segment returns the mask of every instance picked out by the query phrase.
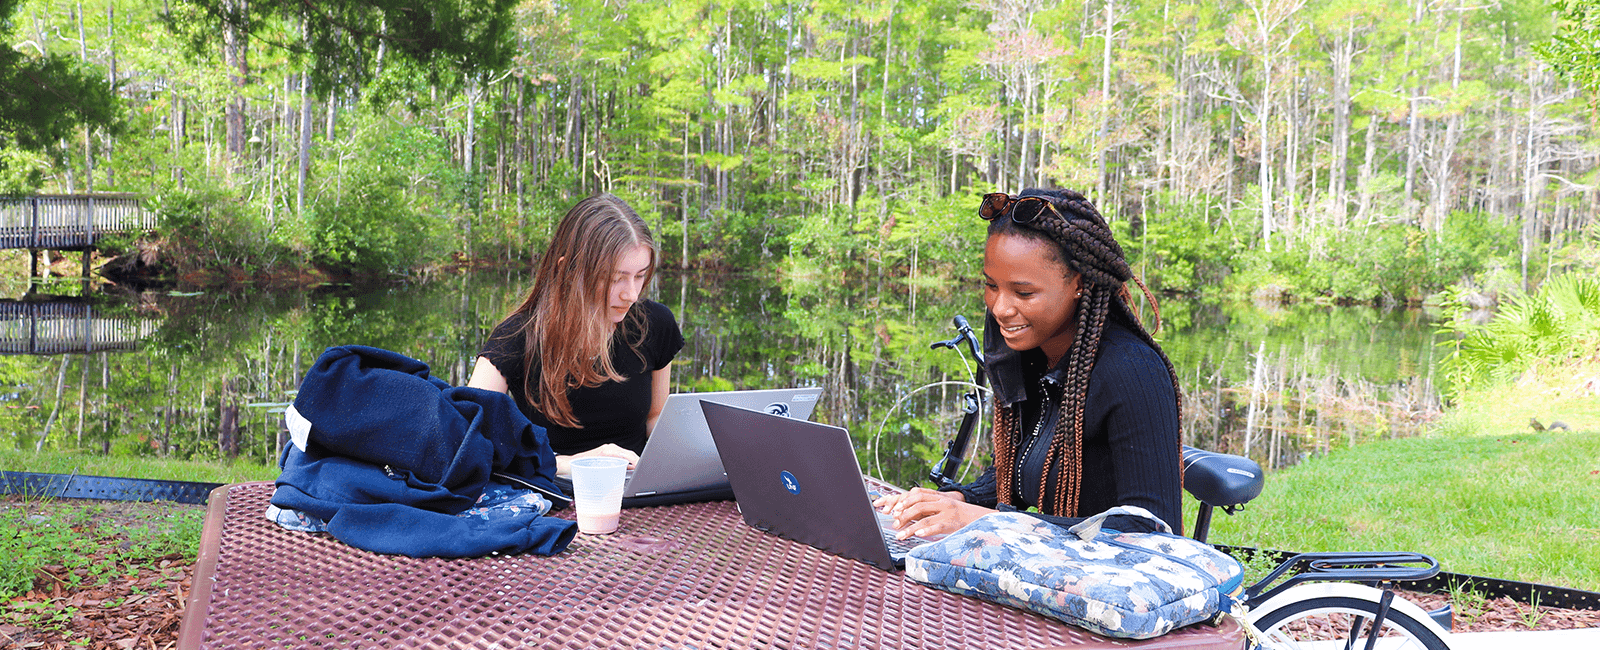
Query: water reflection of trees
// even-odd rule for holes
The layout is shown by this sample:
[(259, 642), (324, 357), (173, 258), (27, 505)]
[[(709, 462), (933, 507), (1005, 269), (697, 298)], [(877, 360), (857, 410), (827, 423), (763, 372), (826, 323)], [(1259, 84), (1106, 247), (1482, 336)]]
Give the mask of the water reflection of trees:
[[(0, 358), (0, 378), (13, 388), (0, 424), (18, 447), (32, 446), (55, 412), (48, 448), (272, 464), (283, 441), (281, 417), (270, 405), (287, 401), (310, 363), (328, 345), (361, 344), (394, 350), (428, 362), (437, 376), (455, 385), (465, 382), (484, 336), (522, 297), (527, 278), (517, 275), (461, 276), (415, 285), (368, 288), (333, 287), (309, 293), (143, 297), (144, 310), (160, 318), (163, 326), (134, 352), (68, 356)], [(962, 388), (946, 383), (969, 379), (969, 371), (952, 351), (928, 349), (928, 343), (950, 336), (949, 317), (960, 312), (976, 322), (983, 311), (979, 293), (968, 286), (913, 286), (890, 280), (850, 284), (827, 278), (789, 278), (781, 282), (737, 277), (662, 276), (655, 295), (680, 317), (687, 344), (674, 365), (674, 391), (823, 386), (815, 419), (848, 428), (855, 437), (863, 469), (904, 485), (920, 481), (956, 428)], [(1162, 304), (1168, 327), (1158, 336), (1177, 367), (1185, 393), (1185, 439), (1196, 446), (1247, 454), (1271, 468), (1375, 436), (1410, 435), (1438, 414), (1439, 402), (1433, 384), (1431, 327), (1417, 312), (1306, 306), (1283, 309), (1173, 301)], [(988, 459), (986, 431), (974, 458)]]
[(1284, 350), (1269, 354), (1263, 345), (1250, 363), (1253, 369), (1250, 380), (1239, 384), (1226, 381), (1220, 372), (1205, 373), (1201, 382), (1185, 385), (1184, 431), (1187, 443), (1202, 448), (1250, 456), (1270, 469), (1292, 465), (1308, 457), (1377, 437), (1400, 437), (1414, 435), (1440, 415), (1441, 403), (1430, 377), (1406, 378), (1387, 384), (1341, 375), (1336, 367), (1311, 367), (1301, 354)]

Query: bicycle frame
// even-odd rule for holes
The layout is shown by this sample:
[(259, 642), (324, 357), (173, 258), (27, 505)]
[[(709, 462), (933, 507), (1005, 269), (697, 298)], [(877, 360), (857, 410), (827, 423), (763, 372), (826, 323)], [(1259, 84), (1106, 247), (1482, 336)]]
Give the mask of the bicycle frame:
[[(941, 490), (958, 484), (953, 478), (966, 454), (971, 436), (977, 426), (981, 407), (981, 396), (976, 388), (963, 395), (963, 418), (957, 433), (950, 442), (942, 459), (930, 469), (929, 477)], [(952, 320), (952, 326), (959, 331), (955, 338), (930, 344), (930, 349), (947, 348), (958, 351), (963, 344), (976, 361), (973, 382), (978, 388), (985, 385), (984, 357), (973, 331), (964, 316), (956, 315)]]

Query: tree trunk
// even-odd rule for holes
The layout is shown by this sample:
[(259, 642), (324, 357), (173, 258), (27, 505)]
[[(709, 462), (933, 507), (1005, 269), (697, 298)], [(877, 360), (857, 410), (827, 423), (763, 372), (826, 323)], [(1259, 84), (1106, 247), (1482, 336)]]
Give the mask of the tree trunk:
[(35, 447), (35, 453), (42, 451), (60, 411), (64, 387), (64, 381), (68, 365), (71, 361), (71, 356), (63, 356), (59, 367), (56, 385), (54, 405)]
[[(1407, 222), (1411, 220), (1415, 192), (1417, 171), (1422, 160), (1422, 138), (1423, 120), (1419, 114), (1425, 90), (1423, 86), (1422, 73), (1418, 69), (1410, 95), (1407, 114), (1408, 126), (1405, 158), (1406, 162), (1403, 194), (1405, 205), (1403, 209), (1407, 216)], [(1426, 6), (1424, 0), (1418, 0), (1414, 11), (1412, 24), (1420, 26)], [(1412, 39), (1409, 31), (1407, 37), (1407, 68), (1415, 65), (1412, 58)]]
[[(107, 24), (107, 37), (108, 59), (107, 63), (108, 75), (108, 84), (115, 90), (117, 83), (117, 52), (116, 45), (114, 3), (108, 2), (106, 10)], [(113, 159), (115, 148), (115, 134), (105, 133), (106, 145), (105, 159), (109, 160)], [(106, 187), (115, 188), (114, 166), (109, 164), (105, 168)]]
[(1103, 36), (1101, 76), (1100, 112), (1096, 143), (1094, 147), (1096, 160), (1095, 201), (1103, 201), (1109, 184), (1107, 177), (1106, 142), (1108, 138), (1111, 107), (1111, 67), (1115, 18), (1114, 14), (1115, 0), (1107, 0), (1104, 6), (1104, 16), (1105, 26)]
[(682, 140), (682, 177), (679, 200), (680, 204), (681, 240), (680, 269), (687, 269), (689, 265), (689, 196), (688, 189), (691, 170), (689, 154), (690, 120), (687, 111), (684, 116), (684, 126)]
[[(227, 103), (225, 111), (226, 133), (226, 148), (229, 160), (228, 167), (230, 175), (238, 175), (243, 169), (246, 147), (246, 120), (247, 100), (243, 92), (249, 81), (248, 50), (248, 35), (243, 27), (228, 26), (224, 31), (224, 61), (229, 70), (229, 79), (236, 93)], [(246, 0), (225, 0), (224, 11), (244, 12)]]
[(1357, 189), (1359, 196), (1357, 214), (1357, 221), (1364, 225), (1370, 223), (1370, 215), (1373, 196), (1372, 182), (1374, 178), (1377, 138), (1377, 128), (1381, 119), (1377, 113), (1373, 113), (1370, 117), (1366, 128), (1364, 160), (1358, 174)]
[[(1448, 117), (1435, 160), (1436, 166), (1433, 176), (1432, 195), (1428, 212), (1429, 216), (1426, 226), (1437, 234), (1441, 234), (1444, 222), (1450, 211), (1451, 203), (1450, 193), (1454, 150), (1458, 144), (1461, 116), (1456, 113)], [(1461, 65), (1462, 47), (1461, 28), (1462, 17), (1458, 11), (1457, 18), (1451, 82), (1452, 94), (1459, 90), (1461, 77)]]
[(1264, 249), (1268, 253), (1272, 252), (1271, 238), (1274, 227), (1273, 205), (1274, 201), (1271, 180), (1271, 156), (1270, 125), (1273, 73), (1273, 50), (1268, 22), (1264, 17), (1257, 17), (1258, 35), (1262, 49), (1262, 63), (1263, 85), (1257, 109), (1259, 161), (1258, 170), (1258, 182), (1261, 195), (1261, 220)]
[[(304, 218), (306, 193), (312, 147), (312, 133), (315, 128), (310, 91), (309, 65), (300, 75), (300, 104), (298, 138), (299, 144), (297, 174), (296, 209), (298, 217)], [(309, 40), (309, 22), (302, 24), (302, 40)]]
[(1530, 73), (1526, 78), (1528, 86), (1527, 132), (1524, 138), (1526, 145), (1522, 177), (1521, 234), (1519, 239), (1521, 288), (1525, 291), (1531, 291), (1528, 272), (1530, 252), (1537, 236), (1538, 203), (1541, 197), (1540, 187), (1538, 182), (1540, 167), (1538, 152), (1538, 142), (1541, 138), (1540, 127), (1542, 120), (1542, 109), (1536, 95), (1540, 81), (1539, 64), (1529, 61)]
[(88, 357), (86, 355), (82, 361), (80, 371), (80, 382), (78, 398), (78, 417), (76, 435), (78, 445), (81, 449), (85, 422), (85, 418), (87, 402), (87, 382), (89, 367)]
[(1354, 55), (1354, 23), (1350, 22), (1339, 39), (1331, 58), (1332, 68), (1332, 105), (1333, 113), (1330, 138), (1331, 152), (1328, 204), (1331, 210), (1335, 229), (1342, 231), (1346, 226), (1349, 201), (1346, 193), (1349, 161), (1351, 68)]
[[(1285, 203), (1280, 231), (1284, 238), (1284, 251), (1293, 250), (1295, 236), (1297, 231), (1296, 194), (1298, 179), (1298, 137), (1297, 126), (1301, 122), (1299, 112), (1301, 107), (1295, 93), (1289, 91), (1286, 95), (1285, 130), (1285, 152), (1282, 193)], [(1289, 78), (1293, 79), (1296, 68), (1291, 66)]]
[[(85, 127), (83, 134), (85, 177), (85, 192), (94, 193), (95, 159), (93, 143), (92, 129)], [(74, 14), (80, 48), (80, 60), (86, 69), (89, 65), (87, 54), (87, 42), (83, 19), (82, 0), (78, 0)]]
[(507, 241), (507, 258), (509, 262), (512, 252), (510, 247), (514, 244), (520, 249), (523, 243), (523, 234), (526, 229), (526, 198), (527, 126), (526, 103), (527, 80), (517, 76), (517, 102), (515, 107), (513, 157), (512, 163), (514, 170), (512, 183), (515, 194), (516, 227), (517, 226), (515, 241)]
[(239, 404), (230, 396), (226, 399), (222, 400), (219, 404), (220, 411), (219, 418), (218, 441), (219, 449), (223, 455), (229, 458), (236, 458), (239, 454), (238, 426)]

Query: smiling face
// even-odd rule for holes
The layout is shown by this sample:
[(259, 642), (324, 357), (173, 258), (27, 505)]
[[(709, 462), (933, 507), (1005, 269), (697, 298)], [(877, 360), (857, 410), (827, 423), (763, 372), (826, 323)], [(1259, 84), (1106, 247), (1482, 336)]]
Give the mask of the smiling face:
[(641, 294), (653, 263), (653, 253), (647, 245), (639, 244), (628, 248), (624, 249), (617, 259), (611, 279), (607, 297), (607, 315), (612, 323), (620, 323), (625, 317), (631, 307)]
[(1001, 334), (1009, 347), (1019, 352), (1041, 347), (1052, 367), (1071, 346), (1076, 332), (1076, 315), (1081, 277), (1053, 258), (1051, 244), (1032, 238), (1011, 234), (998, 234), (987, 239), (984, 258), (984, 296), (986, 305), (1001, 327)]

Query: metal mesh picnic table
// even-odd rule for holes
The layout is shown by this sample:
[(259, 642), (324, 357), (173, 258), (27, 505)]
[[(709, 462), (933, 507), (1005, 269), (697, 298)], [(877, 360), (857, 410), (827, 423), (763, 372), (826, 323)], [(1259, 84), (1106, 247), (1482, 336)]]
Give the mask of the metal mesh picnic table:
[(1218, 626), (1195, 625), (1143, 643), (1108, 639), (1029, 613), (924, 587), (895, 574), (746, 527), (732, 501), (625, 510), (619, 531), (602, 537), (579, 534), (567, 551), (555, 556), (517, 555), (467, 559), (416, 558), (382, 555), (350, 547), (326, 535), (286, 531), (263, 517), (274, 485), (265, 482), (223, 486), (211, 494), (201, 547), (178, 648), (336, 647), (341, 648), (974, 648), (1121, 647), (1237, 650), (1245, 645), (1243, 631), (1231, 619)]

